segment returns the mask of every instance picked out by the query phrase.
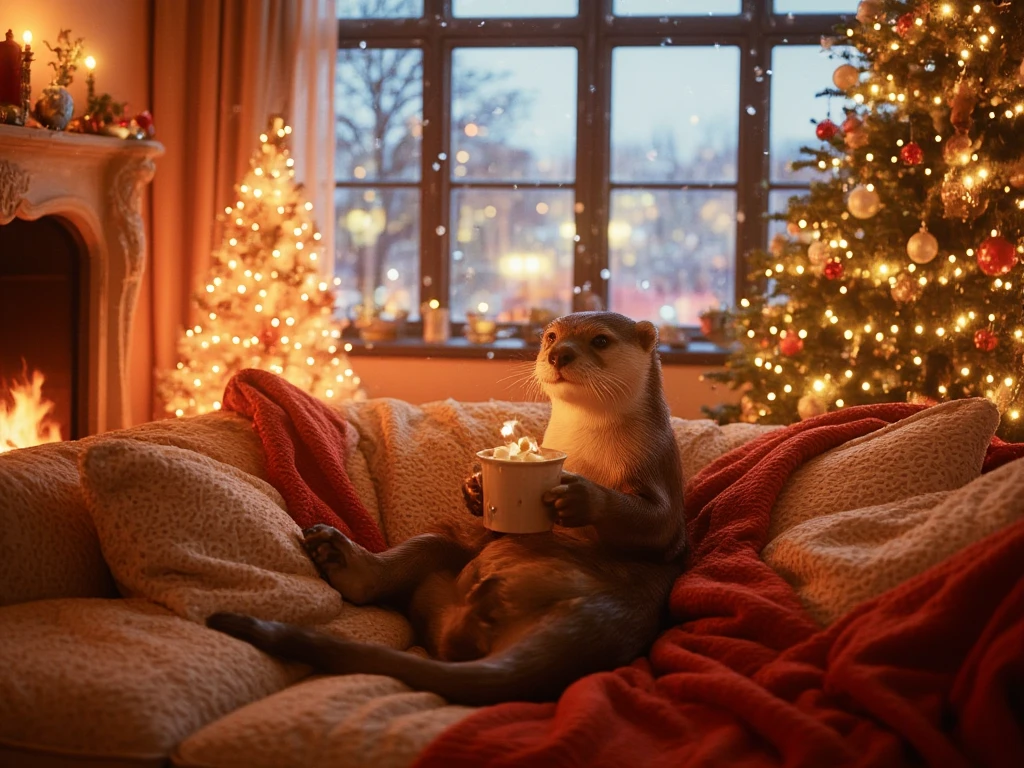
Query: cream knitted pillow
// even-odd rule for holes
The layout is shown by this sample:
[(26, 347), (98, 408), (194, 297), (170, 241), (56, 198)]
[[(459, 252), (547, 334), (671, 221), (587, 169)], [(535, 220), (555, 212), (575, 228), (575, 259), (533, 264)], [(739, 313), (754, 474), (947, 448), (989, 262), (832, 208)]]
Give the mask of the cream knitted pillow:
[(342, 606), (341, 596), (322, 579), (300, 544), (300, 527), (288, 516), (283, 499), (269, 484), (249, 474), (190, 450), (123, 440), (107, 440), (90, 445), (80, 457), (80, 473), (87, 506), (95, 523), (103, 554), (123, 595), (148, 598), (185, 618), (200, 622), (216, 611), (237, 611), (261, 618), (305, 624), (329, 622), (340, 614)]
[(776, 500), (772, 513), (768, 537), (769, 541), (806, 520), (843, 511), (889, 503), (924, 494), (959, 489), (979, 476), (987, 449), (999, 422), (998, 408), (986, 398), (971, 398), (943, 403), (850, 441), (808, 462), (791, 477)]

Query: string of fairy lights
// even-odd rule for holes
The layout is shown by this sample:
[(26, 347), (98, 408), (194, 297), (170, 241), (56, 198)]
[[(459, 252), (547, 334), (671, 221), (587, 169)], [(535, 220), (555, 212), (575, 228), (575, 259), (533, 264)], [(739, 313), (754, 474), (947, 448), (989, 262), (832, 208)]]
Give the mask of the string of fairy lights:
[[(952, 2), (909, 9), (894, 19), (887, 19), (878, 0), (866, 0), (859, 5), (860, 31), (848, 27), (845, 36), (864, 53), (876, 55), (864, 78), (861, 69), (850, 64), (839, 65), (832, 78), (838, 90), (855, 104), (841, 127), (826, 120), (816, 126), (818, 139), (837, 139), (818, 154), (815, 167), (829, 172), (849, 190), (843, 211), (823, 200), (817, 201), (831, 215), (803, 216), (787, 225), (787, 234), (806, 246), (804, 258), (784, 258), (783, 248), (772, 249), (775, 262), (763, 270), (764, 278), (793, 280), (820, 277), (841, 281), (833, 300), (825, 300), (823, 312), (796, 320), (792, 306), (765, 305), (768, 340), (758, 339), (764, 331), (747, 324), (746, 336), (751, 341), (746, 353), (769, 382), (761, 397), (769, 402), (757, 407), (759, 417), (783, 396), (798, 396), (801, 418), (845, 405), (844, 393), (853, 388), (869, 393), (890, 387), (877, 377), (856, 371), (849, 358), (855, 359), (862, 342), (921, 347), (907, 362), (919, 369), (929, 363), (923, 351), (928, 338), (949, 340), (951, 336), (969, 335), (976, 350), (992, 352), (999, 345), (1024, 341), (1024, 318), (1019, 297), (1008, 301), (1001, 296), (1021, 289), (1010, 272), (1024, 253), (1013, 219), (1003, 216), (976, 247), (941, 248), (922, 217), (920, 229), (903, 248), (861, 250), (857, 231), (884, 206), (875, 181), (885, 176), (884, 166), (913, 169), (928, 177), (945, 172), (924, 160), (936, 152), (925, 152), (912, 136), (895, 140), (895, 151), (880, 152), (871, 129), (872, 120), (908, 110), (943, 109), (947, 104), (953, 118), (948, 130), (936, 130), (918, 140), (944, 144), (941, 154), (946, 171), (941, 183), (941, 198), (947, 218), (964, 215), (964, 219), (981, 204), (982, 196), (1002, 193), (1013, 197), (1013, 210), (1024, 210), (1024, 156), (1014, 165), (986, 159), (985, 144), (973, 141), (963, 125), (985, 118), (993, 124), (1008, 121), (1014, 131), (1024, 114), (1024, 62), (1005, 91), (1016, 97), (1016, 104), (1000, 95), (983, 95), (971, 90), (969, 77), (973, 67), (986, 72), (985, 56), (1000, 55), (1003, 36), (996, 24), (986, 21), (981, 4)], [(864, 322), (849, 288), (888, 290), (900, 308), (915, 301), (934, 283), (959, 296), (958, 286), (967, 278), (977, 281), (979, 269), (989, 279), (989, 293), (999, 307), (1017, 307), (1017, 312), (991, 311), (992, 307), (950, 304), (951, 316), (945, 319), (893, 317), (890, 322)], [(957, 37), (955, 65), (960, 73), (952, 93), (943, 97), (898, 76), (908, 68), (904, 65), (886, 68), (900, 58), (933, 72), (934, 65), (921, 59), (914, 46), (925, 35), (929, 14)], [(954, 365), (957, 385), (981, 392), (997, 403), (1011, 422), (1021, 420), (1021, 408), (1017, 404), (1021, 349), (1017, 346), (1005, 370), (993, 365)], [(831, 357), (837, 361), (836, 370), (810, 371), (798, 357), (816, 319), (821, 327), (839, 330), (850, 354)], [(973, 108), (985, 97), (989, 110)], [(937, 387), (938, 395), (948, 394), (945, 383)], [(742, 309), (750, 309), (749, 299), (739, 301)]]
[(223, 210), (224, 240), (214, 253), (208, 280), (195, 298), (201, 321), (186, 330), (179, 346), (181, 359), (162, 383), (167, 410), (181, 416), (221, 409), (221, 396), (229, 377), (243, 368), (254, 367), (272, 371), (320, 398), (343, 400), (358, 396), (360, 381), (344, 356), (352, 347), (341, 340), (343, 325), (334, 318), (335, 292), (340, 279), (328, 280), (321, 269), (322, 235), (311, 220), (312, 203), (302, 200), (294, 179), (294, 162), (285, 145), (292, 128), (276, 117), (267, 133), (263, 133), (244, 180), (237, 186), (238, 200)]

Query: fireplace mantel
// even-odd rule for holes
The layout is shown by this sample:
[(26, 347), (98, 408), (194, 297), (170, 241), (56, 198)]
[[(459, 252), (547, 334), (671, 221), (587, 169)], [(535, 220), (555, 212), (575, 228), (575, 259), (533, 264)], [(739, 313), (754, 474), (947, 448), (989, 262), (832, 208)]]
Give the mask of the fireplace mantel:
[(0, 125), (0, 226), (16, 218), (31, 220), (53, 215), (66, 221), (83, 241), (89, 282), (86, 304), (88, 349), (86, 381), (87, 431), (92, 434), (130, 425), (129, 347), (138, 290), (146, 260), (146, 237), (141, 211), (142, 191), (155, 174), (155, 158), (164, 152), (160, 143)]

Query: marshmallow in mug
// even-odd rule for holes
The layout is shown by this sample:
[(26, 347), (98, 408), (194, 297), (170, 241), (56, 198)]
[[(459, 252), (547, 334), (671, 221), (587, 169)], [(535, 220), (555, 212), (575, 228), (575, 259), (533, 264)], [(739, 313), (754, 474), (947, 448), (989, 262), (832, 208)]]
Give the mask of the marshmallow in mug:
[(518, 441), (505, 445), (494, 447), (492, 454), (493, 459), (508, 461), (544, 461), (545, 457), (541, 454), (539, 446), (531, 437), (523, 436)]

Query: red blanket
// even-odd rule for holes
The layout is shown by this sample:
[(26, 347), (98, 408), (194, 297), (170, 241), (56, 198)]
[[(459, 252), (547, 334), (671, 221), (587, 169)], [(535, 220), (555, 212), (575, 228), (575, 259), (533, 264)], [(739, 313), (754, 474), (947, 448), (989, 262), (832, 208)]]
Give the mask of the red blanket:
[[(861, 607), (823, 631), (811, 622), (789, 586), (760, 559), (774, 500), (790, 475), (811, 457), (919, 411), (919, 406), (895, 404), (844, 409), (769, 434), (722, 457), (689, 482), (686, 505), (693, 546), (690, 568), (675, 584), (670, 601), (676, 625), (657, 640), (648, 659), (614, 672), (591, 675), (570, 687), (556, 704), (507, 704), (480, 710), (442, 734), (421, 755), (416, 768), (464, 766), (749, 766), (930, 765), (947, 767), (1024, 764), (1024, 520), (990, 537)], [(985, 470), (1024, 455), (1024, 446), (993, 441)]]
[(335, 527), (371, 551), (378, 552), (386, 548), (384, 538), (377, 524), (363, 506), (347, 474), (346, 467), (347, 454), (346, 421), (340, 414), (278, 376), (266, 371), (246, 368), (228, 381), (223, 400), (224, 408), (250, 418), (263, 447), (268, 480), (282, 495), (292, 518), (304, 529), (320, 523)]

